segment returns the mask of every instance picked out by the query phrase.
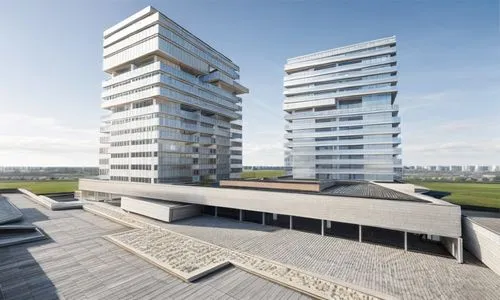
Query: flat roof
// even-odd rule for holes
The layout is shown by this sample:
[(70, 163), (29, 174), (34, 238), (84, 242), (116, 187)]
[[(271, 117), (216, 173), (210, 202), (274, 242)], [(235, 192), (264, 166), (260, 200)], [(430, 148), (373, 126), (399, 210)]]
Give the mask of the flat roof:
[(0, 283), (0, 298), (38, 299), (121, 299), (126, 298), (139, 299), (148, 298), (171, 299), (222, 299), (229, 300), (242, 299), (251, 294), (257, 296), (275, 295), (282, 299), (310, 299), (310, 297), (288, 288), (237, 268), (227, 268), (192, 283), (187, 283), (124, 249), (103, 238), (106, 235), (131, 230), (122, 225), (80, 209), (75, 210), (52, 211), (35, 203), (22, 194), (7, 194), (7, 198), (25, 213), (25, 222), (35, 223), (49, 235), (52, 239), (0, 248)]
[(224, 180), (220, 181), (220, 187), (227, 188), (240, 188), (281, 192), (311, 193), (320, 195), (324, 195), (348, 197), (355, 197), (373, 199), (404, 201), (427, 202), (434, 202), (427, 199), (404, 193), (408, 188), (397, 190), (382, 185), (367, 181), (361, 181), (307, 180), (271, 179), (273, 180), (264, 179), (262, 180)]
[(496, 212), (475, 211), (469, 210), (462, 210), (462, 214), (467, 217), (475, 223), (492, 231), (499, 235), (500, 235), (500, 213)]

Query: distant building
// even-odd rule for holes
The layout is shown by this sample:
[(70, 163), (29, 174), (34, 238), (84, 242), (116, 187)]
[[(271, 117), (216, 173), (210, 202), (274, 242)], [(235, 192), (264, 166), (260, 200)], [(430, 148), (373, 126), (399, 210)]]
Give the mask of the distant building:
[(477, 172), (487, 172), (491, 171), (491, 166), (484, 165), (480, 165), (478, 166), (477, 167)]
[(451, 171), (454, 172), (462, 172), (462, 166), (456, 165), (452, 165), (451, 167)]
[(463, 171), (468, 172), (475, 172), (476, 170), (476, 166), (474, 165), (465, 165), (467, 166), (463, 166)]
[(445, 166), (441, 165), (437, 167), (437, 170), (443, 172), (449, 172), (450, 170), (450, 166)]
[(437, 169), (437, 166), (428, 166), (428, 170), (433, 171), (437, 171), (438, 167)]
[(285, 153), (287, 162), (292, 164), (293, 178), (300, 179), (373, 180), (390, 182), (401, 178), (402, 169), (400, 141), (400, 120), (396, 103), (397, 87), (397, 78), (396, 37), (389, 37), (288, 59), (285, 66), (284, 89), (285, 98), (283, 107), (286, 114), (285, 136), (287, 140), (286, 147), (291, 150)]

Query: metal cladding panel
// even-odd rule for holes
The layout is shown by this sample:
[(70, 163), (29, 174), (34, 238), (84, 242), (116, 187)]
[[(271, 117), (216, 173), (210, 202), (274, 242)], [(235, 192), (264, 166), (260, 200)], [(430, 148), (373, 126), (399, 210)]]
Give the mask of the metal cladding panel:
[(363, 198), (330, 196), (237, 189), (174, 185), (132, 183), (80, 179), (79, 184), (79, 190), (108, 193), (120, 195), (134, 196), (188, 203), (232, 208), (266, 212), (328, 220), (405, 231), (453, 237), (461, 237), (460, 207), (455, 205), (444, 205), (428, 203), (415, 203), (403, 201), (382, 200)]

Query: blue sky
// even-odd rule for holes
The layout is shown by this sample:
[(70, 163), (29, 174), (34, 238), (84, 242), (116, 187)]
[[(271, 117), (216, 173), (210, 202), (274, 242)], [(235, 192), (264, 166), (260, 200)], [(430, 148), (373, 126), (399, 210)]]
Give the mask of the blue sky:
[(399, 87), (398, 101), (402, 118), (403, 164), (500, 164), (500, 48), (499, 1), (229, 1), (96, 1), (21, 1), (7, 0), (0, 3), (0, 165), (97, 165), (100, 92), (100, 84), (104, 76), (102, 72), (102, 31), (148, 5), (152, 5), (230, 58), (240, 66), (241, 83), (250, 88), (250, 94), (244, 97), (244, 165), (283, 165), (283, 132), (282, 94), (283, 68), (286, 58), (396, 34), (398, 43)]

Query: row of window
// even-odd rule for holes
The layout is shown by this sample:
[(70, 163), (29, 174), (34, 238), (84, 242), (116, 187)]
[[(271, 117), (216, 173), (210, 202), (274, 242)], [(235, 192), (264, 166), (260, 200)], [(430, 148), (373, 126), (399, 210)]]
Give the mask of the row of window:
[(160, 73), (160, 71), (155, 71), (151, 73), (150, 73), (127, 80), (104, 88), (104, 90), (108, 90), (116, 88), (136, 81), (149, 78), (153, 76), (161, 74)]
[(151, 183), (151, 178), (137, 177), (130, 177), (130, 181), (133, 182), (147, 183)]
[[(152, 89), (156, 87), (157, 87), (161, 86), (157, 84), (153, 84), (155, 85), (151, 85), (143, 87), (128, 91), (105, 97), (103, 97), (103, 100), (106, 101), (133, 94)], [(139, 108), (137, 107), (132, 107), (135, 108)], [(152, 105), (152, 104), (153, 103), (149, 104)], [(149, 105), (144, 105), (147, 106)]]
[(110, 179), (116, 181), (129, 181), (129, 178), (124, 176), (111, 176)]
[(110, 123), (113, 125), (117, 125), (124, 124), (135, 121), (146, 120), (150, 119), (157, 118), (159, 114), (157, 113), (153, 113), (151, 114), (146, 114), (144, 115), (131, 117), (114, 120)]
[(147, 151), (149, 152), (133, 152), (131, 153), (131, 157), (156, 157), (158, 156), (158, 152), (153, 152)]
[(101, 165), (105, 165), (109, 164), (109, 159), (99, 159), (99, 164)]
[[(133, 170), (152, 170), (151, 165), (147, 164), (131, 164), (130, 167)], [(154, 169), (157, 170), (157, 165), (156, 166), (155, 164)]]
[(112, 153), (111, 156), (111, 158), (127, 158), (129, 157), (129, 153)]
[(114, 170), (122, 170), (129, 169), (129, 166), (124, 164), (123, 165), (121, 164), (114, 164), (110, 165), (110, 168)]
[(155, 144), (157, 143), (157, 139), (143, 139), (139, 140), (125, 141), (112, 142), (111, 145), (112, 147), (116, 147), (134, 145)]
[(142, 127), (130, 129), (126, 129), (114, 131), (111, 132), (111, 136), (114, 136), (126, 134), (143, 132), (156, 131), (158, 128), (158, 126), (145, 126), (147, 127)]

